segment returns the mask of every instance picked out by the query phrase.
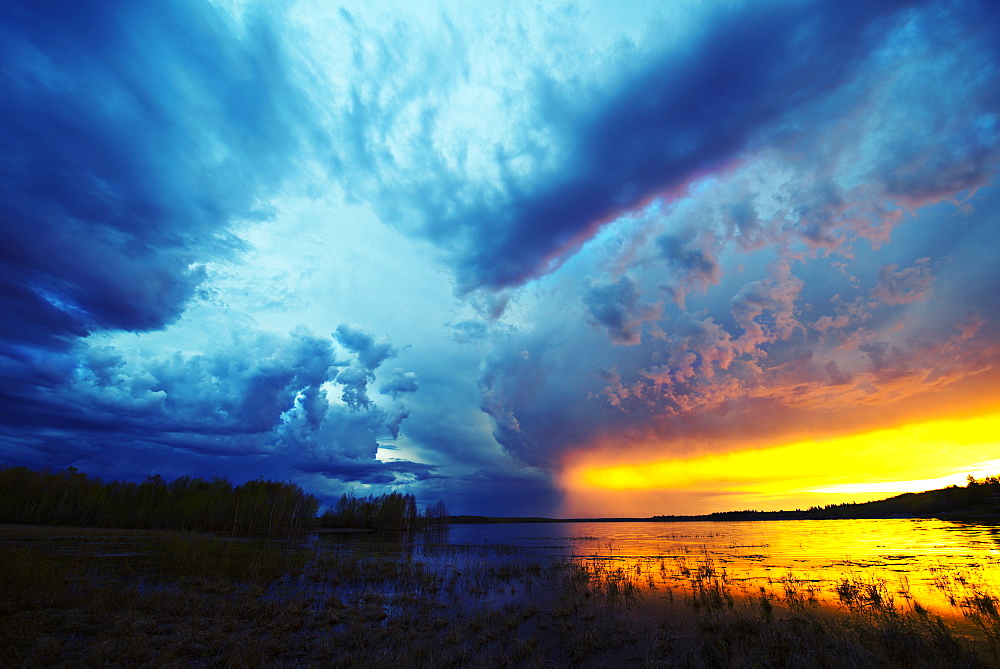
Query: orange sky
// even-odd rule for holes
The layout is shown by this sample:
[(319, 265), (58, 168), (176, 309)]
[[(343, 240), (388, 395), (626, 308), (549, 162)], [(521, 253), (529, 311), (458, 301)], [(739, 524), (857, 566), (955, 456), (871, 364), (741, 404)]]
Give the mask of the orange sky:
[(647, 516), (661, 514), (692, 514), (741, 509), (778, 510), (883, 498), (903, 492), (914, 492), (964, 483), (968, 473), (979, 477), (1000, 472), (1000, 406), (977, 415), (913, 421), (893, 427), (864, 431), (823, 439), (802, 439), (754, 448), (669, 458), (644, 456), (630, 462), (619, 450), (598, 448), (584, 452), (567, 461), (560, 479), (567, 496), (563, 512), (567, 516)]

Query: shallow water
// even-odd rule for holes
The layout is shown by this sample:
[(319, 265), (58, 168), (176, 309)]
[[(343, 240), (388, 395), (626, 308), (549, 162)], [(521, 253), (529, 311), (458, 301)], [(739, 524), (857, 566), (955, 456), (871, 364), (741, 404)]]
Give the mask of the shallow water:
[(519, 524), (455, 525), (442, 534), (414, 534), (405, 539), (384, 535), (323, 538), (328, 548), (384, 552), (387, 558), (405, 556), (458, 570), (478, 559), (522, 564), (559, 557), (585, 566), (595, 574), (612, 575), (620, 584), (628, 582), (648, 606), (690, 596), (696, 589), (719, 584), (735, 596), (758, 597), (762, 594), (786, 606), (796, 598), (807, 605), (843, 605), (843, 583), (883, 584), (882, 594), (899, 610), (912, 610), (915, 605), (949, 618), (963, 617), (962, 603), (980, 594), (1000, 595), (1000, 525), (925, 519), (892, 519), (884, 520), (804, 520), (741, 522), (603, 522)]
[[(440, 532), (333, 534), (312, 535), (305, 543), (321, 551), (350, 552), (374, 566), (418, 561), (447, 582), (453, 574), (465, 572), (464, 583), (474, 582), (477, 597), (487, 590), (495, 603), (523, 601), (527, 590), (540, 600), (547, 596), (540, 583), (541, 568), (566, 560), (586, 568), (596, 583), (621, 587), (648, 611), (675, 603), (690, 603), (709, 587), (747, 600), (765, 596), (781, 609), (797, 605), (844, 607), (844, 583), (881, 585), (881, 595), (900, 611), (922, 608), (948, 618), (965, 619), (972, 601), (1000, 597), (1000, 525), (927, 519), (891, 519), (887, 520), (803, 520), (740, 522), (605, 522), (457, 525)], [(51, 529), (39, 537), (13, 535), (0, 540), (11, 545), (43, 543), (46, 551), (56, 553), (86, 552), (107, 559), (124, 559), (145, 552), (144, 539), (138, 535)], [(295, 549), (300, 540), (259, 542)]]
[(941, 615), (956, 615), (955, 598), (974, 591), (1000, 592), (1000, 526), (929, 519), (888, 519), (884, 520), (804, 520), (741, 522), (650, 522), (489, 525), (457, 525), (449, 531), (453, 543), (510, 543), (532, 552), (561, 554), (578, 561), (616, 562), (628, 571), (640, 570), (651, 596), (656, 596), (659, 588), (684, 584), (684, 571), (694, 572), (707, 565), (750, 593), (765, 591), (783, 594), (790, 582), (822, 602), (836, 600), (836, 585), (845, 579), (886, 580), (900, 608), (916, 603)]
[[(999, 622), (997, 528), (989, 525), (935, 521), (801, 521), (730, 523), (601, 523), (457, 525), (446, 531), (298, 535), (282, 540), (241, 539), (182, 533), (123, 532), (61, 528), (0, 527), (0, 542), (15, 596), (7, 604), (20, 617), (41, 607), (61, 613), (40, 620), (33, 633), (9, 646), (40, 660), (31, 664), (73, 663), (82, 652), (99, 664), (142, 651), (134, 663), (151, 663), (199, 640), (199, 650), (242, 660), (234, 663), (405, 664), (419, 653), (442, 664), (539, 664), (597, 666), (649, 665), (724, 666), (741, 663), (803, 666), (802, 656), (825, 660), (832, 647), (845, 652), (845, 666), (866, 666), (885, 656), (889, 666), (921, 666), (925, 651), (934, 653), (924, 666), (957, 666), (954, 657), (984, 658), (983, 665), (994, 666)], [(904, 616), (892, 615), (881, 600), (848, 606), (843, 600), (843, 578), (893, 581), (881, 591)], [(250, 663), (244, 649), (254, 638), (267, 642)], [(924, 608), (934, 608), (946, 621), (923, 615)], [(81, 632), (66, 632), (69, 619)]]

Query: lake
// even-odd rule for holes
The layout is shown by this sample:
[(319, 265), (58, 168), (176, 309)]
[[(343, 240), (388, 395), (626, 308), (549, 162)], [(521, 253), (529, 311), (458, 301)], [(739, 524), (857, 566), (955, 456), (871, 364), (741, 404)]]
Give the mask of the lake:
[[(706, 577), (715, 579), (738, 596), (757, 597), (763, 593), (779, 602), (797, 596), (816, 606), (844, 604), (854, 590), (861, 588), (893, 600), (896, 607), (902, 610), (921, 607), (943, 617), (960, 618), (962, 600), (983, 593), (1000, 594), (1000, 525), (926, 519), (887, 519), (883, 520), (799, 520), (743, 522), (604, 522), (454, 525), (443, 536), (415, 534), (404, 540), (380, 535), (332, 539), (336, 543), (394, 546), (421, 560), (458, 569), (478, 555), (519, 563), (560, 558), (571, 560), (601, 574), (613, 573), (635, 586), (647, 610), (655, 610), (657, 602), (674, 601), (675, 595), (690, 597), (692, 590), (704, 586)], [(446, 545), (483, 549), (477, 551), (441, 551)]]
[(557, 666), (984, 666), (1000, 666), (1000, 529), (995, 525), (934, 520), (574, 523), (457, 525), (442, 531), (308, 534), (268, 540), (191, 533), (0, 525), (0, 666), (86, 665)]

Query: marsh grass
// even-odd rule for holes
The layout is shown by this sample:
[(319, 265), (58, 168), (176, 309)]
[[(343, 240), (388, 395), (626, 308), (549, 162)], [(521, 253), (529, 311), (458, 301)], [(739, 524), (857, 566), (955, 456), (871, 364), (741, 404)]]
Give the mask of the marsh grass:
[(846, 574), (824, 594), (817, 582), (788, 572), (763, 585), (734, 574), (707, 553), (631, 558), (612, 545), (584, 558), (540, 557), (513, 544), (455, 545), (444, 540), (416, 549), (363, 542), (333, 545), (252, 541), (198, 534), (7, 530), (0, 552), (0, 666), (158, 665), (229, 666), (489, 666), (868, 667), (997, 666), (1000, 603), (980, 573), (941, 570), (933, 583), (953, 600), (962, 626), (934, 615), (916, 601), (905, 582), (893, 584), (866, 574)]

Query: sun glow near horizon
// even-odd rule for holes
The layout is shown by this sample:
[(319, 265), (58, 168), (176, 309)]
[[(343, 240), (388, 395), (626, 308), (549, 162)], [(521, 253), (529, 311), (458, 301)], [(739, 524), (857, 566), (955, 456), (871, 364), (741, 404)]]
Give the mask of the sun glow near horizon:
[[(768, 447), (624, 464), (597, 456), (568, 463), (561, 478), (567, 494), (566, 511), (575, 515), (613, 515), (639, 513), (627, 499), (632, 496), (643, 501), (644, 515), (699, 513), (737, 509), (771, 510), (782, 504), (810, 505), (872, 500), (891, 495), (965, 484), (967, 475), (979, 477), (1000, 472), (1000, 409), (974, 418), (931, 420), (828, 439), (809, 439)], [(647, 508), (658, 496), (669, 508)], [(599, 508), (614, 509), (613, 514), (602, 513)]]

